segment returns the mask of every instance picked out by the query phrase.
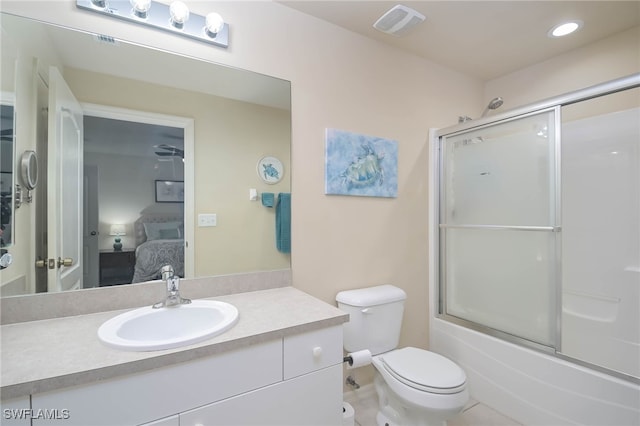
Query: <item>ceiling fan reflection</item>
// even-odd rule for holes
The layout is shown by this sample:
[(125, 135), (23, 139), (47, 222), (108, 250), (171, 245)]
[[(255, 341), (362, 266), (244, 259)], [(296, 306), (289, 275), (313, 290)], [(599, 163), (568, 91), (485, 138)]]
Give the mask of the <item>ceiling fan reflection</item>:
[(161, 157), (168, 157), (166, 156), (178, 157), (184, 159), (184, 150), (174, 146), (165, 144), (154, 145), (154, 149), (161, 151), (155, 151), (155, 154)]

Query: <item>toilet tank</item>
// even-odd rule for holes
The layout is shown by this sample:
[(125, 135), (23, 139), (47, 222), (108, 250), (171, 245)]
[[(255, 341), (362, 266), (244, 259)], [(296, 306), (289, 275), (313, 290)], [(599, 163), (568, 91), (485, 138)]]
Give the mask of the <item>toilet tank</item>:
[(344, 349), (348, 352), (352, 352), (367, 349), (374, 355), (389, 351), (397, 347), (399, 342), (404, 305), (406, 294), (402, 289), (391, 285), (381, 285), (373, 287), (342, 291), (337, 294), (336, 299), (339, 308), (350, 315), (350, 320), (343, 325), (344, 343)]

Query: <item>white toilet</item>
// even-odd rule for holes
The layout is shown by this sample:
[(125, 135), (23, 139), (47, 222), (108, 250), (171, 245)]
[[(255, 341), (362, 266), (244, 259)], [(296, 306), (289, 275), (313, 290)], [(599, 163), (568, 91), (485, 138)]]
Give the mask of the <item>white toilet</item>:
[(379, 403), (377, 422), (379, 426), (439, 426), (446, 425), (446, 420), (462, 411), (469, 398), (466, 386), (466, 375), (458, 365), (443, 356), (421, 349), (410, 347), (397, 349), (399, 340), (406, 293), (402, 289), (389, 285), (382, 285), (373, 287), (344, 291), (337, 294), (336, 300), (340, 309), (350, 314), (350, 321), (344, 324), (344, 347), (347, 352), (354, 352), (367, 349), (373, 354), (372, 362), (376, 369), (374, 384), (378, 395)]

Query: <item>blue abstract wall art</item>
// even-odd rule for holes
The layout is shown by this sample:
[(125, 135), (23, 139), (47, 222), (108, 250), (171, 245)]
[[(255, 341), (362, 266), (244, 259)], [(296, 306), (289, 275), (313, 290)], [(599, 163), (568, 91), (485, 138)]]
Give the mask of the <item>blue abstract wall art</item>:
[(325, 181), (325, 194), (342, 195), (384, 197), (397, 197), (398, 161), (398, 145), (397, 141), (335, 129), (327, 128), (326, 132)]

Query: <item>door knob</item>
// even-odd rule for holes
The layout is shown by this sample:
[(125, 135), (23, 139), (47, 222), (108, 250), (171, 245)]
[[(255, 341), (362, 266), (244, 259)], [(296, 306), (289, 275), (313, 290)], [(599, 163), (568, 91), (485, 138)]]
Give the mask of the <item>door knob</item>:
[(73, 265), (73, 259), (71, 258), (65, 258), (63, 259), (59, 257), (57, 260), (57, 267), (59, 268), (62, 266), (68, 267)]
[(98, 234), (96, 231), (91, 231), (90, 234), (92, 236), (94, 236)]

